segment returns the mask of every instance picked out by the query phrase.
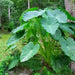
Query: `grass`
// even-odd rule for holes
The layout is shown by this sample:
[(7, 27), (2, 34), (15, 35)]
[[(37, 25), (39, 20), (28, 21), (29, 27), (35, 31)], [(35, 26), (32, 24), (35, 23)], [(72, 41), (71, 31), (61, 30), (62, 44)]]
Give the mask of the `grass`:
[(6, 43), (8, 38), (10, 37), (10, 34), (5, 34), (1, 33), (3, 34), (0, 33), (0, 61), (4, 60), (6, 57), (6, 56), (10, 55), (8, 54), (12, 52), (10, 51), (7, 50), (6, 52), (7, 47)]
[[(7, 41), (11, 35), (6, 31), (4, 32), (0, 31), (0, 61), (2, 61), (13, 51), (11, 50), (6, 50), (8, 46), (6, 44)], [(22, 44), (22, 40), (21, 40), (15, 44), (17, 46), (16, 49), (17, 50), (21, 51), (23, 46)]]

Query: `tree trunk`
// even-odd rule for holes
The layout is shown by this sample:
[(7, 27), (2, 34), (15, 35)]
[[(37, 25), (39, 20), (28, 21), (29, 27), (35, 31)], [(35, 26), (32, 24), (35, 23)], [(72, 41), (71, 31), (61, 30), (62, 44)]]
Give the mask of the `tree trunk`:
[(4, 31), (4, 26), (3, 21), (3, 17), (1, 17), (1, 30)]
[[(75, 17), (75, 3), (73, 3), (73, 0), (65, 0), (65, 7), (68, 12), (74, 17)], [(71, 65), (72, 72), (75, 72), (75, 62), (71, 62), (70, 67)], [(74, 40), (75, 38), (74, 36), (70, 34), (70, 38), (71, 36)], [(73, 21), (72, 20), (72, 22), (73, 22)]]
[(65, 0), (65, 7), (68, 12), (74, 17), (75, 17), (75, 2), (74, 4), (73, 0)]
[(28, 9), (30, 9), (30, 0), (28, 0)]
[[(1, 25), (1, 19), (2, 13), (0, 10), (0, 25)], [(1, 6), (0, 9), (1, 10)], [(0, 27), (1, 27), (1, 26), (0, 26)]]
[(72, 6), (71, 1), (73, 0), (65, 0), (65, 9), (70, 13), (72, 13)]
[(1, 24), (1, 14), (0, 16), (0, 26)]
[(75, 17), (75, 2), (73, 2), (73, 7), (72, 12), (72, 16)]
[(1, 28), (1, 30), (4, 31), (4, 25), (2, 23)]
[(8, 17), (10, 21), (10, 6), (8, 6)]

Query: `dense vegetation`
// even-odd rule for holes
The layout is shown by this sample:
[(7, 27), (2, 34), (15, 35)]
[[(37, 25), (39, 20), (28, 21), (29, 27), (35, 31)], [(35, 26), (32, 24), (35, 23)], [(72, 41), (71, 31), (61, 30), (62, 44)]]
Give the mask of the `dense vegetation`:
[[(20, 25), (21, 21), (20, 23), (19, 18), (23, 11), (25, 11), (28, 7), (27, 3), (28, 5), (28, 1), (26, 0), (0, 0), (0, 27), (2, 30), (7, 29), (9, 31), (10, 31), (15, 28), (15, 27)], [(49, 0), (47, 1), (43, 0), (37, 1), (39, 0), (30, 0), (30, 7), (37, 7), (42, 8), (47, 7), (47, 6), (51, 8), (55, 8), (61, 4), (60, 3), (64, 2), (63, 1), (59, 0), (56, 1), (56, 0), (55, 1), (55, 2), (52, 0), (53, 1)], [(54, 3), (56, 2), (56, 6)], [(64, 4), (61, 5), (62, 7), (63, 5)], [(59, 1), (59, 3), (57, 2)], [(55, 6), (54, 7), (54, 5), (55, 5)]]
[[(30, 0), (30, 2), (23, 0), (1, 0), (0, 3), (0, 10), (1, 8), (0, 15), (1, 30), (0, 35), (0, 52), (2, 53), (0, 56), (1, 57), (0, 61), (0, 75), (11, 75), (7, 72), (14, 71), (16, 71), (15, 72), (20, 70), (27, 69), (29, 73), (29, 75), (70, 75), (74, 74), (71, 72), (73, 72), (69, 66), (72, 61), (75, 61), (75, 43), (74, 39), (75, 35), (75, 24), (73, 23), (68, 22), (68, 19), (74, 21), (75, 21), (75, 18), (70, 15), (72, 14), (68, 14), (70, 13), (63, 8), (66, 6), (62, 5), (65, 3), (61, 0), (46, 0), (48, 1), (43, 0), (37, 1), (39, 0), (32, 1), (34, 0)], [(11, 34), (8, 33), (11, 32)], [(16, 75), (18, 75), (17, 72)], [(7, 43), (7, 47), (6, 45)], [(15, 73), (13, 74), (15, 75)], [(60, 4), (61, 3), (63, 4)]]

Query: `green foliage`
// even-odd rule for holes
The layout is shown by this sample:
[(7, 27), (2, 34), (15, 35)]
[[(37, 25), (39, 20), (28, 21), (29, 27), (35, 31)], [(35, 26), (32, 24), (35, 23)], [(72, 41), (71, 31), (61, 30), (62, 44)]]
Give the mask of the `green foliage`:
[(1, 28), (1, 24), (0, 22), (0, 26)]
[(35, 55), (38, 51), (40, 47), (39, 44), (34, 45), (33, 42), (30, 42), (26, 45), (25, 45), (23, 49), (20, 57), (20, 61), (23, 62), (27, 61), (28, 60)]
[(67, 17), (65, 13), (63, 11), (59, 10), (54, 10), (53, 13), (57, 20), (61, 23), (67, 23)]
[(72, 74), (72, 70), (67, 67), (65, 67), (61, 72), (56, 75), (73, 75), (75, 74)]
[(15, 28), (15, 25), (13, 21), (9, 23), (8, 26), (9, 29), (12, 30)]
[(34, 11), (38, 9), (38, 7), (33, 7), (35, 8), (28, 9), (26, 10), (21, 14), (20, 21), (23, 20), (23, 16), (26, 12), (30, 11)]
[(29, 19), (33, 19), (31, 18), (37, 17), (41, 15), (46, 11), (42, 10), (39, 10), (41, 11), (30, 11), (24, 14), (23, 19), (24, 21), (28, 21)]
[[(8, 67), (8, 71), (13, 69), (14, 68), (19, 65), (20, 61), (20, 51), (16, 49), (14, 49), (10, 55), (9, 57), (12, 59), (8, 59), (7, 62), (9, 61)], [(13, 46), (12, 45), (12, 47), (13, 47)], [(7, 58), (6, 57), (6, 59), (7, 59)], [(6, 61), (6, 60), (5, 59), (5, 61)]]
[(24, 66), (29, 69), (31, 69), (31, 71), (36, 72), (40, 70), (40, 68), (41, 70), (43, 66), (42, 61), (40, 57), (40, 56), (37, 55), (27, 61), (22, 63), (23, 64), (19, 64), (24, 67)]
[(52, 36), (55, 40), (59, 40), (62, 36), (62, 34), (60, 30), (58, 29), (55, 34), (56, 35), (52, 35)]
[(3, 61), (4, 62), (0, 62), (0, 75), (8, 75), (7, 71), (6, 73), (7, 67), (7, 63)]
[(53, 35), (53, 33), (54, 35), (59, 26), (59, 22), (58, 24), (56, 19), (52, 17), (53, 18), (48, 17), (50, 18), (45, 19), (47, 18), (41, 20), (41, 23), (45, 30)]
[(53, 11), (47, 10), (47, 13), (48, 15), (57, 19), (59, 23), (67, 23), (67, 16), (66, 15), (63, 11), (56, 9)]
[[(69, 65), (69, 58), (67, 56), (63, 55), (60, 55), (56, 56), (52, 56), (51, 59), (51, 63), (53, 70), (57, 73), (61, 72), (61, 71)], [(63, 58), (64, 58), (64, 59), (63, 60)]]
[[(69, 61), (71, 59), (75, 61), (74, 56), (75, 58), (74, 51), (75, 53), (74, 48), (74, 44), (75, 44), (73, 39), (69, 38), (66, 41), (65, 38), (66, 38), (64, 34), (64, 37), (63, 34), (65, 31), (70, 33), (73, 34), (74, 34), (73, 28), (74, 30), (74, 25), (69, 26), (71, 25), (68, 23), (67, 22), (67, 18), (66, 14), (62, 11), (58, 9), (52, 10), (51, 10), (47, 8), (43, 10), (33, 11), (34, 10), (26, 12), (25, 12), (23, 16), (23, 21), (26, 21), (22, 23), (24, 23), (24, 24), (13, 31), (14, 34), (13, 35), (8, 41), (7, 44), (10, 45), (11, 45), (17, 42), (18, 40), (19, 42), (19, 39), (23, 37), (24, 34), (25, 36), (25, 40), (29, 43), (25, 45), (21, 53), (20, 57), (20, 61), (23, 62), (28, 60), (38, 53), (44, 58), (43, 62), (46, 62), (51, 69), (52, 67), (52, 71), (53, 70), (57, 73), (58, 73), (64, 69), (66, 67), (68, 67)], [(43, 74), (48, 75), (46, 74), (50, 75), (50, 72), (49, 71)], [(25, 29), (26, 34), (23, 32)], [(61, 51), (60, 46), (60, 44), (62, 49)], [(64, 52), (65, 54), (62, 53)], [(22, 34), (21, 32), (22, 30)], [(39, 46), (40, 44), (40, 48)], [(67, 57), (68, 56), (70, 57)]]
[(71, 58), (71, 60), (75, 61), (75, 41), (71, 38), (69, 36), (69, 39), (68, 37), (66, 41), (64, 38), (61, 38), (59, 42), (60, 42), (61, 47), (65, 54)]
[(17, 55), (11, 62), (8, 69), (9, 70), (13, 68), (17, 65), (19, 64), (19, 58), (17, 58)]
[[(46, 0), (41, 0), (41, 1), (35, 0), (35, 1), (34, 0), (30, 0), (30, 5), (31, 5), (31, 7), (35, 7), (31, 9), (27, 9), (28, 8), (28, 5), (27, 5), (28, 3), (27, 3), (28, 1), (27, 0), (18, 0), (18, 1), (17, 0), (0, 0), (0, 9), (1, 11), (0, 11), (0, 19), (1, 19), (1, 16), (3, 18), (4, 21), (3, 21), (4, 29), (11, 31), (14, 28), (14, 26), (16, 27), (16, 26), (19, 26), (20, 25), (20, 23), (18, 19), (19, 19), (19, 17), (20, 17), (20, 21), (22, 21), (22, 18), (23, 18), (23, 13), (22, 16), (20, 17), (21, 13), (23, 12), (24, 13), (28, 11), (34, 11), (34, 10), (38, 10), (38, 7), (43, 9), (44, 7), (50, 7), (50, 8), (53, 8), (54, 9), (57, 8), (57, 6), (64, 7), (64, 1), (63, 0), (48, 0), (46, 1)], [(10, 7), (11, 12), (10, 12), (10, 16), (11, 16), (10, 20), (8, 20), (8, 9)], [(14, 25), (10, 25), (10, 23), (12, 21), (14, 22)], [(23, 12), (24, 10), (25, 12)], [(11, 26), (13, 26), (11, 27)], [(26, 10), (27, 9), (27, 10)], [(26, 11), (25, 10), (26, 10)], [(2, 22), (1, 22), (2, 23)], [(10, 28), (10, 29), (9, 28)]]
[(39, 73), (35, 73), (34, 75), (41, 75)]
[(62, 24), (60, 25), (60, 29), (62, 29), (64, 31), (66, 31), (72, 34), (74, 34), (74, 31), (70, 28), (68, 24)]
[[(62, 0), (42, 0), (38, 1), (38, 0), (33, 1), (35, 0), (30, 0), (31, 2), (31, 7), (34, 7), (35, 6), (41, 8), (49, 7), (54, 9), (58, 7), (58, 6), (63, 7), (64, 7), (64, 1)], [(34, 5), (34, 4), (35, 4), (36, 5)]]
[[(8, 13), (8, 9), (9, 7), (11, 11), (11, 7), (12, 8), (14, 4), (13, 1), (9, 0), (0, 0), (0, 11), (1, 9), (0, 13), (0, 17), (1, 25), (3, 25), (3, 31), (5, 29), (9, 29), (9, 27), (11, 31), (14, 27), (13, 23), (15, 23), (10, 21), (9, 20), (8, 16), (9, 18)], [(11, 12), (10, 11), (10, 13), (11, 13)], [(2, 29), (2, 26), (1, 27)]]
[[(74, 33), (70, 27), (65, 24), (67, 23), (67, 17), (65, 13), (57, 9), (57, 10), (52, 11), (52, 10), (48, 10), (46, 9), (48, 15), (43, 16), (46, 17), (44, 19), (43, 18), (41, 23), (42, 23), (42, 25), (44, 27), (44, 29), (46, 29), (47, 32), (51, 33), (52, 35), (54, 35), (56, 31), (60, 27), (60, 29), (64, 30), (70, 33), (74, 34)], [(51, 28), (51, 25), (52, 25), (52, 28)], [(57, 11), (57, 14), (56, 14)], [(63, 17), (62, 16), (63, 16)], [(48, 26), (47, 25), (48, 25)], [(47, 26), (47, 27), (46, 26)]]
[(23, 30), (25, 25), (22, 25), (18, 27), (11, 32), (14, 33), (15, 33)]
[(25, 36), (25, 31), (20, 31), (18, 34), (18, 32), (11, 37), (9, 39), (7, 42), (8, 45), (11, 45), (15, 43)]
[(36, 73), (33, 75), (55, 75), (49, 71), (46, 67), (43, 67), (43, 69), (41, 73)]
[(53, 75), (53, 73), (52, 73), (45, 67), (44, 66), (42, 73), (41, 71), (41, 75)]
[(72, 17), (72, 16), (69, 12), (62, 8), (58, 8), (61, 10), (66, 14), (68, 19), (74, 21), (75, 21), (75, 17)]
[(4, 7), (8, 6), (6, 7), (13, 5), (13, 2), (10, 0), (0, 0), (0, 7), (3, 7), (6, 6)]

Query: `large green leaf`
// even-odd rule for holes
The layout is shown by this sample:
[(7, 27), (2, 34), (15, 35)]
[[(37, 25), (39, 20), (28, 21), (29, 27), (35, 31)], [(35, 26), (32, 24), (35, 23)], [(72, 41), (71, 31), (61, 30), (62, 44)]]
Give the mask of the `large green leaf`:
[(59, 26), (59, 24), (56, 19), (52, 17), (47, 17), (49, 18), (43, 18), (41, 21), (42, 26), (45, 30), (53, 35), (53, 33), (54, 35)]
[(69, 58), (66, 56), (64, 55), (54, 56), (55, 55), (51, 56), (51, 63), (53, 70), (57, 73), (61, 71), (66, 67), (68, 66), (69, 62)]
[(46, 13), (45, 16), (45, 18), (47, 14), (48, 16), (49, 17), (54, 17), (53, 10), (46, 9)]
[(19, 64), (19, 58), (20, 57), (16, 56), (9, 65), (8, 70), (12, 69), (13, 68)]
[(67, 18), (66, 14), (62, 11), (58, 9), (57, 9), (53, 11), (53, 13), (57, 20), (61, 23), (67, 23)]
[(21, 31), (13, 35), (8, 39), (7, 44), (7, 45), (11, 45), (15, 43), (25, 36), (25, 31)]
[(53, 11), (51, 10), (47, 10), (47, 12), (48, 16), (53, 17), (57, 19), (59, 23), (67, 23), (67, 18), (66, 14), (62, 11), (58, 9), (54, 10)]
[(38, 11), (30, 11), (24, 14), (23, 19), (25, 21), (26, 21), (35, 17), (41, 16), (45, 11), (46, 10), (42, 10)]
[(66, 41), (64, 38), (61, 38), (59, 42), (61, 46), (61, 47), (65, 54), (71, 58), (71, 59), (75, 61), (75, 41), (71, 38), (69, 36), (69, 39), (68, 37)]
[(56, 40), (59, 40), (62, 36), (62, 34), (60, 30), (58, 29), (54, 35), (51, 36)]
[(24, 29), (25, 24), (23, 25), (22, 25), (13, 30), (12, 33), (15, 33), (20, 31)]
[(75, 17), (72, 16), (69, 12), (64, 9), (60, 7), (58, 8), (63, 11), (67, 16), (68, 19), (74, 21), (75, 21)]
[(65, 31), (70, 32), (68, 33), (74, 34), (74, 31), (70, 28), (72, 28), (70, 25), (66, 24), (60, 24), (60, 28)]
[(18, 60), (16, 59), (14, 60), (13, 60), (9, 66), (9, 70), (13, 68), (17, 65), (18, 65)]
[(24, 11), (21, 15), (19, 20), (21, 20), (19, 21), (23, 20), (23, 16), (26, 12), (31, 11), (39, 10), (38, 9), (38, 7), (33, 7), (35, 8), (31, 8)]
[(38, 51), (40, 47), (39, 44), (34, 45), (33, 42), (30, 42), (26, 45), (25, 45), (23, 49), (20, 57), (20, 61), (23, 62), (28, 60), (35, 55)]
[(67, 26), (68, 26), (72, 29), (75, 29), (75, 23), (68, 23)]

